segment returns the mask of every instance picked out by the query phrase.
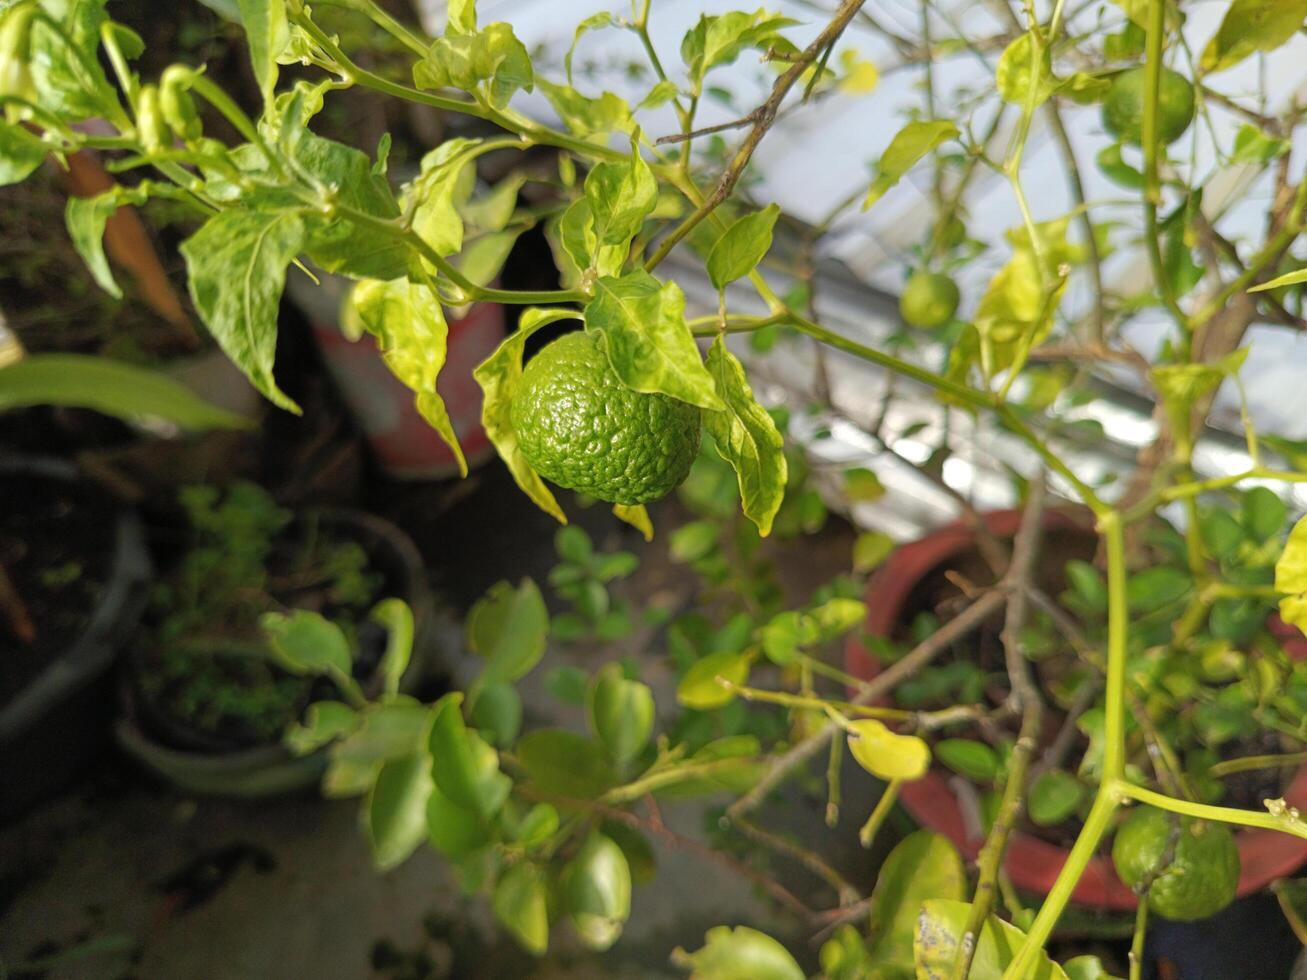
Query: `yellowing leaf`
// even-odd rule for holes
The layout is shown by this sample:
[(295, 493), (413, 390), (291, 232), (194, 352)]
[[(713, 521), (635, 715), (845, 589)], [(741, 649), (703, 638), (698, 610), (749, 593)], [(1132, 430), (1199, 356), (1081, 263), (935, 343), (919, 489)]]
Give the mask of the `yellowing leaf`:
[(1281, 619), (1307, 633), (1307, 517), (1299, 520), (1292, 530), (1284, 549), (1275, 566), (1275, 589), (1285, 594), (1279, 605)]
[(631, 505), (616, 504), (613, 508), (614, 516), (640, 531), (646, 541), (652, 541), (654, 534), (653, 526), (647, 510), (643, 504)]
[(840, 91), (850, 95), (865, 95), (873, 91), (879, 83), (879, 72), (874, 62), (862, 60), (856, 51), (846, 48), (841, 54), (840, 62), (845, 74), (836, 85)]
[(877, 164), (877, 174), (862, 205), (862, 210), (866, 210), (876, 203), (890, 189), (921, 159), (942, 143), (959, 135), (959, 130), (955, 124), (946, 120), (918, 121), (909, 122), (893, 138)]
[(1219, 28), (1204, 50), (1200, 62), (1200, 68), (1207, 73), (1219, 72), (1234, 66), (1254, 53), (1271, 51), (1287, 43), (1302, 27), (1307, 15), (1307, 0), (1235, 0), (1226, 12)]
[(849, 723), (848, 744), (854, 759), (871, 774), (883, 780), (915, 780), (924, 776), (930, 765), (931, 755), (928, 745), (919, 737), (894, 733), (877, 719), (864, 719)]

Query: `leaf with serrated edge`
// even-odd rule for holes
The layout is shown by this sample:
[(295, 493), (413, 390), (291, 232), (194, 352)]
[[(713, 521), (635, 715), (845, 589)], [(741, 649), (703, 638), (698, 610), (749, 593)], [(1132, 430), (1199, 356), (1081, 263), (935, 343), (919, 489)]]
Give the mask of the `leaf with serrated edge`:
[(788, 470), (783, 448), (783, 438), (771, 417), (755, 400), (743, 368), (739, 361), (726, 347), (720, 335), (709, 350), (707, 365), (726, 410), (704, 413), (704, 426), (714, 439), (718, 453), (736, 470), (744, 514), (755, 523), (763, 537), (770, 533), (773, 520), (783, 500)]
[(634, 390), (647, 393), (661, 393), (706, 408), (721, 410), (726, 407), (714, 390), (713, 379), (701, 360), (698, 349), (684, 316), (685, 298), (678, 285), (670, 282), (662, 284), (646, 272), (640, 270), (620, 278), (602, 277), (595, 284), (595, 297), (585, 308), (586, 329), (600, 331), (605, 339), (610, 363), (623, 383)]
[(232, 209), (215, 214), (179, 247), (187, 265), (189, 292), (205, 324), (229, 358), (246, 373), (252, 384), (276, 405), (300, 415), (300, 408), (278, 388), (273, 375), (279, 306), (287, 268), (300, 249), (306, 235), (303, 221), (295, 212), (255, 212)]
[(377, 338), (385, 363), (396, 376), (415, 392), (418, 411), (455, 453), (461, 475), (467, 476), (467, 463), (443, 400), (437, 390), (437, 380), (446, 360), (448, 328), (439, 298), (430, 287), (404, 279), (389, 280), (363, 280), (354, 291), (353, 300), (361, 320)]

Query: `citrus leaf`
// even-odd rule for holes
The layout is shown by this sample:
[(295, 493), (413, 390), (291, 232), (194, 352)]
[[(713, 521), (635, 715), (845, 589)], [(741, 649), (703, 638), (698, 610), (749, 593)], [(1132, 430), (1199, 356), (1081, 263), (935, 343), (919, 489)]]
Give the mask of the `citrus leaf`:
[(694, 27), (689, 30), (682, 40), (681, 55), (687, 68), (695, 96), (702, 92), (704, 76), (713, 68), (733, 63), (745, 49), (754, 48), (762, 50), (795, 51), (794, 46), (779, 31), (798, 22), (790, 18), (770, 14), (760, 9), (753, 12), (733, 11), (720, 15), (702, 15)]
[(729, 650), (710, 654), (697, 661), (688, 669), (678, 685), (676, 695), (680, 705), (698, 710), (709, 710), (722, 707), (736, 698), (736, 692), (719, 681), (719, 676), (735, 685), (742, 685), (747, 682), (749, 671), (749, 657)]
[(1283, 551), (1275, 565), (1275, 589), (1285, 595), (1279, 602), (1280, 615), (1284, 621), (1307, 633), (1307, 517), (1299, 520), (1292, 529)]
[(788, 473), (788, 465), (783, 449), (783, 439), (770, 414), (755, 401), (742, 365), (726, 346), (720, 335), (709, 350), (707, 366), (725, 410), (704, 412), (704, 427), (712, 435), (718, 454), (729, 463), (736, 472), (743, 512), (756, 525), (761, 535), (767, 536), (784, 497)]
[(600, 331), (605, 339), (609, 361), (622, 382), (634, 390), (647, 393), (660, 393), (706, 408), (721, 410), (726, 407), (714, 390), (713, 377), (705, 367), (684, 316), (685, 298), (679, 286), (671, 282), (662, 284), (642, 269), (619, 278), (603, 277), (595, 282), (595, 297), (585, 308), (586, 329)]
[(484, 819), (491, 817), (501, 808), (512, 786), (512, 780), (499, 770), (497, 753), (477, 733), (466, 728), (460, 709), (463, 698), (462, 692), (454, 692), (443, 697), (434, 705), (429, 740), (432, 774), (438, 788), (454, 804), (474, 812)]
[(94, 197), (70, 197), (65, 208), (65, 222), (74, 246), (98, 285), (114, 298), (121, 298), (122, 292), (114, 279), (104, 251), (103, 239), (107, 222), (120, 207), (127, 203), (142, 203), (146, 196), (139, 188), (131, 189), (117, 186)]
[(470, 181), (465, 176), (467, 166), (480, 152), (481, 140), (460, 137), (446, 141), (422, 157), (419, 175), (405, 191), (403, 199), (419, 202), (413, 211), (412, 224), (414, 232), (441, 257), (451, 255), (462, 250), (465, 227), (458, 200), (471, 191)]
[(1259, 292), (1271, 290), (1285, 286), (1294, 285), (1307, 281), (1307, 267), (1278, 277), (1268, 282), (1248, 288), (1248, 292)]
[(860, 533), (854, 542), (853, 551), (853, 569), (861, 573), (872, 571), (882, 563), (894, 549), (894, 540), (884, 532), (874, 531)]
[(1217, 31), (1202, 53), (1199, 66), (1204, 73), (1213, 73), (1229, 69), (1254, 53), (1272, 51), (1288, 42), (1302, 27), (1307, 15), (1307, 0), (1234, 0), (1227, 10)]
[[(914, 950), (918, 980), (944, 980), (951, 976), (959, 944), (965, 931), (971, 909), (968, 902), (945, 899), (931, 899), (924, 903), (914, 941)], [(1015, 926), (991, 916), (981, 929), (970, 973), (973, 980), (998, 980), (1025, 940), (1025, 934)], [(1037, 955), (1034, 970), (1027, 975), (1026, 980), (1068, 980), (1066, 973), (1041, 950)]]
[(242, 25), (246, 32), (253, 70), (263, 96), (265, 106), (271, 105), (278, 76), (278, 57), (285, 48), (290, 38), (284, 0), (237, 0)]
[(587, 714), (590, 728), (605, 746), (614, 760), (619, 766), (631, 760), (644, 749), (651, 735), (655, 714), (654, 700), (650, 687), (640, 682), (627, 679), (617, 663), (608, 663), (597, 673), (588, 693)]
[(48, 151), (40, 139), (19, 125), (0, 119), (0, 186), (5, 186), (23, 181), (40, 166)]
[(942, 740), (934, 744), (935, 757), (948, 768), (978, 783), (984, 784), (992, 782), (998, 774), (999, 760), (994, 750), (984, 743), (967, 739), (951, 738)]
[(707, 271), (712, 284), (719, 290), (724, 289), (728, 284), (749, 274), (766, 255), (772, 244), (773, 231), (780, 209), (776, 204), (771, 204), (761, 211), (746, 215), (732, 223), (714, 244), (707, 258)]
[(439, 298), (429, 286), (399, 278), (386, 281), (365, 278), (354, 290), (352, 300), (362, 322), (376, 338), (386, 364), (393, 374), (415, 392), (415, 403), (419, 412), (455, 453), (461, 475), (467, 476), (467, 463), (443, 399), (437, 391), (438, 378), (446, 360), (448, 327)]
[(924, 776), (930, 765), (931, 754), (928, 745), (919, 737), (894, 733), (877, 719), (862, 719), (848, 723), (848, 744), (854, 759), (871, 774), (883, 780), (915, 780)]
[(482, 422), (488, 437), (509, 469), (519, 487), (543, 510), (564, 525), (567, 521), (555, 498), (521, 452), (511, 421), (512, 398), (522, 375), (522, 359), (525, 342), (535, 331), (552, 322), (580, 315), (573, 310), (532, 308), (522, 312), (517, 331), (508, 336), (491, 355), (474, 370), (474, 377), (484, 392)]
[(426, 804), (426, 828), (429, 841), (439, 852), (452, 859), (465, 857), (486, 846), (492, 838), (485, 823), (477, 814), (453, 803), (432, 782)]
[(1076, 777), (1062, 770), (1052, 770), (1042, 774), (1030, 788), (1027, 803), (1027, 810), (1032, 822), (1041, 827), (1049, 827), (1057, 825), (1075, 813), (1085, 795), (1085, 787)]
[(294, 723), (282, 739), (282, 744), (296, 755), (306, 755), (353, 732), (360, 723), (360, 717), (354, 709), (343, 703), (335, 701), (316, 701), (309, 705), (305, 712), (303, 721)]
[(862, 205), (864, 211), (871, 207), (889, 190), (919, 161), (942, 143), (959, 135), (959, 130), (953, 122), (945, 120), (914, 121), (906, 125), (895, 135), (877, 163), (877, 174)]
[(778, 941), (762, 932), (743, 926), (736, 927), (718, 926), (707, 931), (704, 946), (692, 954), (678, 948), (673, 954), (673, 961), (691, 969), (691, 980), (805, 980), (805, 974), (791, 955)]
[(602, 794), (614, 784), (615, 778), (603, 748), (594, 740), (564, 729), (537, 729), (526, 734), (519, 740), (514, 753), (516, 759), (531, 780), (543, 791), (577, 799), (592, 799)]
[(614, 516), (638, 530), (647, 542), (653, 540), (654, 530), (650, 517), (644, 504), (630, 505), (617, 504), (612, 507)]
[(450, 0), (446, 5), (446, 21), (445, 32), (447, 36), (467, 34), (474, 34), (477, 30), (475, 0)]
[(530, 578), (524, 578), (515, 589), (506, 580), (495, 584), (474, 605), (467, 616), (467, 631), (468, 643), (472, 650), (486, 659), (482, 680), (488, 683), (500, 683), (516, 681), (531, 671), (544, 654), (549, 626), (549, 616), (538, 586)]
[(1007, 46), (1000, 58), (996, 71), (995, 82), (999, 95), (1005, 101), (1023, 106), (1033, 103), (1036, 107), (1047, 100), (1057, 86), (1057, 81), (1052, 73), (1050, 52), (1038, 37), (1030, 31), (1018, 37)]
[(619, 246), (625, 250), (657, 203), (657, 183), (650, 168), (639, 153), (638, 144), (633, 142), (629, 159), (622, 162), (605, 162), (595, 165), (587, 177), (584, 186), (585, 199), (589, 202), (593, 221), (593, 232), (599, 246)]
[(39, 354), (28, 356), (0, 370), (0, 411), (37, 405), (85, 408), (126, 419), (146, 417), (164, 419), (192, 432), (220, 428), (242, 428), (251, 424), (248, 420), (203, 401), (190, 389), (158, 372), (97, 356), (73, 354)]
[(583, 36), (590, 31), (607, 28), (614, 25), (614, 19), (611, 13), (607, 11), (600, 11), (582, 20), (575, 29), (572, 41), (564, 57), (564, 67), (568, 85), (573, 85), (573, 61), (576, 49)]
[(962, 859), (946, 837), (926, 830), (919, 830), (906, 837), (893, 848), (881, 867), (872, 896), (868, 932), (874, 939), (872, 953), (876, 962), (888, 968), (895, 968), (908, 978), (913, 975), (914, 939), (923, 903), (930, 899), (962, 900), (965, 896), (967, 881)]
[(369, 794), (365, 809), (365, 828), (377, 870), (386, 871), (403, 863), (428, 836), (427, 819), (427, 804), (432, 785), (430, 760), (425, 753), (416, 753), (384, 762)]
[(1236, 135), (1230, 157), (1232, 163), (1265, 163), (1284, 155), (1291, 149), (1291, 144), (1286, 140), (1271, 136), (1256, 126), (1246, 122), (1240, 128)]
[(415, 627), (413, 612), (407, 603), (397, 598), (386, 598), (377, 603), (369, 613), (369, 619), (383, 626), (387, 631), (387, 645), (378, 669), (383, 679), (384, 689), (389, 695), (398, 693), (402, 678), (411, 658)]
[(348, 640), (340, 627), (318, 613), (303, 609), (297, 609), (288, 614), (270, 611), (260, 617), (260, 626), (279, 665), (295, 675), (333, 675), (349, 677), (352, 666), (352, 658)]
[(497, 918), (526, 950), (540, 956), (547, 950), (549, 931), (547, 899), (547, 884), (542, 870), (534, 864), (522, 862), (513, 865), (503, 872), (496, 885), (493, 900), (493, 907)]
[(230, 209), (214, 214), (179, 248), (187, 264), (189, 292), (201, 318), (229, 358), (243, 370), (254, 386), (275, 404), (300, 415), (300, 408), (278, 388), (273, 376), (279, 305), (287, 268), (302, 247), (306, 234), (303, 219), (292, 211), (269, 213)]

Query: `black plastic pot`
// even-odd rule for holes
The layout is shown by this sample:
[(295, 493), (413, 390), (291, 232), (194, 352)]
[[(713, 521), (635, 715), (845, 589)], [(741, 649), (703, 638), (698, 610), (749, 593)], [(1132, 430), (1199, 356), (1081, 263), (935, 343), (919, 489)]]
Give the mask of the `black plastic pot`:
[[(197, 794), (236, 797), (258, 797), (294, 792), (316, 785), (326, 769), (326, 749), (304, 756), (295, 756), (279, 743), (225, 749), (194, 733), (176, 732), (176, 721), (163, 724), (149, 712), (136, 691), (134, 676), (144, 663), (140, 649), (135, 647), (120, 685), (121, 715), (113, 729), (120, 745), (134, 760), (180, 789)], [(434, 606), (420, 554), (407, 535), (391, 523), (373, 515), (357, 511), (330, 509), (315, 512), (319, 523), (337, 538), (359, 542), (368, 554), (370, 566), (384, 578), (382, 596), (402, 598), (413, 610), (415, 627), (412, 661), (405, 676), (405, 690), (420, 683), (431, 658), (438, 634)]]
[[(114, 505), (113, 554), (104, 586), (80, 636), (0, 709), (0, 820), (9, 819), (67, 785), (103, 752), (108, 743), (114, 698), (110, 671), (116, 656), (134, 634), (147, 598), (153, 571), (140, 519), (131, 510)], [(0, 481), (21, 475), (73, 484), (80, 479), (74, 467), (60, 460), (41, 457), (0, 457)]]

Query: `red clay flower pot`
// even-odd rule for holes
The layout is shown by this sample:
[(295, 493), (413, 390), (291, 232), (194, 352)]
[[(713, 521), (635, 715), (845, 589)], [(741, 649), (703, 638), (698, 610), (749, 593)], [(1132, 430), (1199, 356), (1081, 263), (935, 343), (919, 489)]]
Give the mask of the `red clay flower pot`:
[[(890, 637), (926, 576), (976, 551), (976, 535), (961, 520), (945, 526), (915, 542), (897, 548), (873, 578), (868, 589), (866, 631), (874, 636)], [(967, 860), (975, 860), (984, 839), (972, 835), (949, 774), (934, 769), (922, 779), (902, 785), (900, 801), (918, 823), (949, 838)], [(1244, 829), (1235, 833), (1242, 866), (1237, 894), (1241, 897), (1260, 891), (1276, 879), (1287, 876), (1307, 862), (1307, 841), (1271, 830)], [(1069, 850), (1018, 830), (1011, 835), (1003, 864), (1016, 888), (1043, 896), (1048, 893), (1068, 857)], [(1109, 857), (1100, 854), (1092, 860), (1073, 894), (1073, 901), (1096, 908), (1124, 910), (1136, 908), (1135, 895), (1117, 877)], [(845, 649), (846, 670), (863, 681), (873, 679), (882, 669), (880, 661), (861, 643), (857, 635), (851, 633)], [(1045, 531), (1093, 532), (1092, 518), (1084, 511), (1048, 510), (1043, 518)], [(1269, 626), (1293, 659), (1307, 659), (1307, 639), (1273, 615)], [(993, 534), (1007, 538), (1016, 533), (1021, 512), (1007, 509), (982, 515)], [(1288, 804), (1307, 811), (1307, 766), (1298, 771), (1283, 795)]]

